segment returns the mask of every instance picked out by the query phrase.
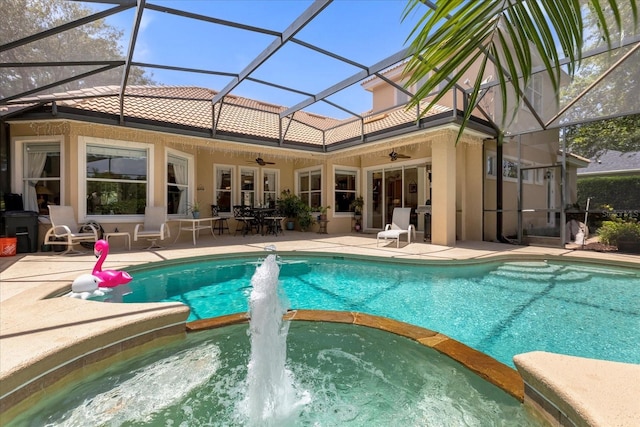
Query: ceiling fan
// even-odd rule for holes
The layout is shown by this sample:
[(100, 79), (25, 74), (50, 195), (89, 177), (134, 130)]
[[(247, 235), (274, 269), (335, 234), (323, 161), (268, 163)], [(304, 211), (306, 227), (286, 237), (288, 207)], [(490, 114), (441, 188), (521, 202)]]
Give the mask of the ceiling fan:
[(412, 157), (396, 152), (394, 148), (389, 154), (390, 159), (391, 161), (395, 161), (398, 159), (408, 159)]
[[(262, 158), (261, 157), (257, 157), (255, 160), (256, 163), (261, 166), (270, 165), (275, 165), (275, 163), (274, 162), (270, 162), (266, 161)], [(249, 162), (251, 162), (250, 160)]]

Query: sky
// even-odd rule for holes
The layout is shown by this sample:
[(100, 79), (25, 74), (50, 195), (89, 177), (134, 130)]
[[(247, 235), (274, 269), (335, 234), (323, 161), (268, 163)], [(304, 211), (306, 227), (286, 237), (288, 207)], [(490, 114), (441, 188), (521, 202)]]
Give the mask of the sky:
[[(134, 54), (134, 61), (231, 73), (239, 73), (276, 39), (272, 36), (195, 20), (147, 9), (143, 16)], [(334, 0), (315, 19), (296, 34), (295, 38), (312, 44), (365, 66), (371, 66), (408, 46), (407, 39), (417, 20), (415, 15), (403, 20), (403, 10), (407, 4), (407, 0)], [(308, 93), (315, 94), (359, 72), (360, 68), (313, 51), (297, 44), (287, 43), (256, 70), (251, 77), (294, 88)], [(308, 0), (204, 0), (194, 1), (156, 0), (153, 4), (218, 18), (278, 32), (284, 32), (313, 2)], [(221, 91), (229, 82), (231, 77), (153, 69), (149, 69), (157, 82), (169, 85), (194, 85)], [(279, 105), (292, 106), (306, 99), (306, 95), (296, 94), (255, 83), (245, 81), (233, 90), (233, 94)], [(341, 93), (332, 96), (330, 100), (356, 113), (364, 112), (372, 108), (371, 94), (356, 83)], [(127, 47), (135, 11), (130, 10), (108, 18), (106, 22), (121, 29), (125, 33), (123, 49)], [(349, 117), (347, 113), (321, 102), (304, 110), (339, 118)]]

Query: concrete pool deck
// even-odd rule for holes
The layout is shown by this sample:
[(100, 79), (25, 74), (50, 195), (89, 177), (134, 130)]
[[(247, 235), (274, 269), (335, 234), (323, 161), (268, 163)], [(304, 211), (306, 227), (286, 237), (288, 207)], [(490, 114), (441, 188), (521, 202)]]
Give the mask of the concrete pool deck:
[[(184, 333), (188, 309), (180, 304), (106, 304), (69, 298), (46, 298), (66, 290), (78, 275), (90, 272), (96, 262), (93, 254), (88, 251), (82, 256), (61, 256), (50, 253), (21, 254), (0, 260), (0, 425), (20, 411), (26, 399), (46, 393), (46, 388), (68, 374), (82, 375), (82, 370), (112, 356), (137, 350), (139, 345)], [(375, 234), (322, 235), (314, 233), (288, 232), (279, 236), (200, 236), (195, 247), (190, 240), (165, 244), (166, 248), (150, 251), (139, 248), (129, 251), (114, 243), (104, 266), (110, 269), (125, 269), (129, 266), (198, 256), (238, 254), (263, 251), (266, 246), (273, 244), (282, 252), (319, 252), (441, 262), (498, 259), (505, 257), (555, 257), (629, 266), (640, 269), (640, 256), (580, 251), (557, 248), (510, 245), (486, 242), (458, 242), (454, 248), (418, 242), (396, 248), (395, 243), (377, 247)], [(539, 352), (516, 356), (515, 362), (524, 381), (525, 403), (544, 410), (556, 420), (554, 425), (599, 425), (636, 426), (640, 416), (640, 365), (615, 363)]]

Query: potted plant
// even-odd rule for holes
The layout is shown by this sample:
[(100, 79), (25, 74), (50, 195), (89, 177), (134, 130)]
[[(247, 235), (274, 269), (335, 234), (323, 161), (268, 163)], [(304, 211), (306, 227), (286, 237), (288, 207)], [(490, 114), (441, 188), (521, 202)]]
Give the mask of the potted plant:
[(294, 221), (299, 215), (303, 206), (305, 206), (301, 199), (296, 195), (290, 192), (290, 190), (283, 190), (280, 197), (277, 201), (277, 206), (282, 215), (286, 216), (288, 219), (285, 227), (289, 230), (293, 230), (294, 226)]
[(319, 206), (314, 210), (317, 212), (319, 212), (318, 219), (319, 221), (326, 220), (327, 220), (327, 210), (332, 208), (330, 207), (332, 206)]
[(300, 207), (298, 214), (298, 223), (300, 227), (301, 231), (307, 231), (315, 222), (315, 221), (311, 213), (311, 208), (307, 205), (301, 202)]
[(188, 213), (189, 211), (192, 215), (194, 219), (198, 219), (200, 216), (200, 208), (199, 203), (198, 201), (194, 201), (193, 203), (188, 206)]
[(360, 231), (362, 226), (361, 225), (361, 220), (364, 204), (364, 200), (362, 196), (357, 196), (350, 204), (350, 208), (354, 213), (354, 227), (355, 231)]

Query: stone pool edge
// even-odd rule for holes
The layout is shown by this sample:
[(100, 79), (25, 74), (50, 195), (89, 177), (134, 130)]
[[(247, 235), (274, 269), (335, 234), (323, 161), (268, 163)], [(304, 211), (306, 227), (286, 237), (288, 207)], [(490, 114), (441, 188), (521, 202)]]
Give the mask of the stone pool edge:
[[(524, 383), (517, 371), (485, 354), (463, 344), (443, 334), (425, 328), (383, 317), (357, 312), (298, 309), (290, 311), (283, 317), (287, 320), (325, 322), (350, 324), (378, 329), (411, 339), (427, 347), (432, 348), (456, 361), (485, 380), (500, 388), (520, 402), (524, 402)], [(187, 323), (187, 332), (193, 332), (217, 328), (240, 323), (248, 322), (249, 318), (244, 312), (231, 315), (208, 319), (199, 320)]]

